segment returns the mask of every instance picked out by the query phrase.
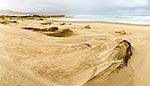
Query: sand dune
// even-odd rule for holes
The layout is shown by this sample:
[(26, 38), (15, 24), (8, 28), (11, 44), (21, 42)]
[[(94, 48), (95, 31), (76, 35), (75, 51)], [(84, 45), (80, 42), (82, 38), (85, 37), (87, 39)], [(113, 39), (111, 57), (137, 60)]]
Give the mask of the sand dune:
[[(31, 22), (34, 20), (30, 20), (22, 21), (18, 20), (19, 23), (14, 25), (6, 25), (0, 24), (0, 70), (0, 86), (149, 86), (150, 75), (149, 72), (150, 72), (149, 67), (150, 67), (149, 60), (149, 31), (148, 29), (150, 26), (141, 26), (120, 24), (110, 23), (105, 23), (75, 22), (71, 25), (60, 25), (59, 22), (55, 22), (50, 27), (56, 26), (61, 29), (68, 28), (75, 34), (64, 37), (54, 37), (50, 35), (45, 35), (35, 31), (22, 29), (24, 27), (31, 26)], [(40, 28), (47, 27), (40, 25), (41, 21), (35, 21), (34, 25)], [(90, 24), (90, 29), (83, 29), (83, 27)], [(126, 34), (118, 34), (118, 31), (124, 31)]]

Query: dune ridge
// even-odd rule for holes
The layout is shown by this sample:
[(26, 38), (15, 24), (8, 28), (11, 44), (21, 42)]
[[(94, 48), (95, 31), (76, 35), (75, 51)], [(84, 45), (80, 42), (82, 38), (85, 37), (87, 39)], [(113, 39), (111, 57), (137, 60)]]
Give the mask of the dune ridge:
[[(107, 62), (102, 65), (108, 65), (103, 71), (100, 67), (99, 69), (100, 66), (98, 65), (97, 71), (93, 77), (94, 78), (92, 78), (87, 82), (86, 83), (84, 86), (89, 86), (94, 85), (91, 83), (95, 83), (98, 79), (99, 80), (103, 79), (102, 80), (106, 77), (110, 75), (111, 73), (116, 72), (120, 70), (121, 67), (122, 69), (125, 65), (126, 67), (129, 59), (132, 55), (131, 52), (132, 54), (131, 47), (132, 47), (130, 43), (128, 41), (124, 40), (122, 41), (116, 46), (112, 52), (107, 58), (107, 59), (104, 60), (105, 63), (105, 61)], [(101, 65), (103, 63), (98, 63)], [(103, 60), (101, 61), (103, 62)], [(102, 71), (99, 71), (100, 70)]]

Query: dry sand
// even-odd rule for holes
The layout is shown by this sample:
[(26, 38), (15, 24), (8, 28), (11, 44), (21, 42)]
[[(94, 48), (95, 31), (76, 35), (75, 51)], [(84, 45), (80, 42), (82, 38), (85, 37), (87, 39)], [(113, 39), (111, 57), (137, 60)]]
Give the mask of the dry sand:
[[(50, 25), (43, 25), (40, 23), (50, 21), (48, 20), (42, 20), (44, 21), (36, 20), (17, 20), (18, 24), (0, 24), (0, 86), (150, 86), (150, 57), (150, 49), (150, 26), (142, 25), (134, 25), (114, 23), (98, 22), (72, 22), (72, 24), (60, 25), (61, 22), (55, 22)], [(22, 27), (32, 27), (41, 28), (50, 27), (54, 27), (54, 26), (60, 29), (71, 29), (74, 33), (68, 37), (56, 37), (48, 36), (40, 32), (34, 32), (36, 31), (22, 29)], [(124, 39), (131, 43), (131, 47), (127, 42), (123, 42)], [(129, 62), (125, 61), (126, 57), (130, 57)], [(91, 27), (89, 29), (83, 28), (88, 25)], [(131, 51), (133, 55), (131, 57)]]

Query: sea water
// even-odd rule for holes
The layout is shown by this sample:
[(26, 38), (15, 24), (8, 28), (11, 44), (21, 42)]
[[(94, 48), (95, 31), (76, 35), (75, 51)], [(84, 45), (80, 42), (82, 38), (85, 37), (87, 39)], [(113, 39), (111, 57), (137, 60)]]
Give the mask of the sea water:
[(57, 18), (53, 20), (66, 21), (95, 21), (110, 22), (115, 22), (122, 23), (137, 24), (149, 24), (150, 26), (150, 16), (144, 15), (134, 15), (130, 16), (132, 15), (128, 16), (124, 16), (112, 15), (114, 16), (110, 15), (112, 16), (108, 15), (71, 15), (71, 17), (69, 18)]

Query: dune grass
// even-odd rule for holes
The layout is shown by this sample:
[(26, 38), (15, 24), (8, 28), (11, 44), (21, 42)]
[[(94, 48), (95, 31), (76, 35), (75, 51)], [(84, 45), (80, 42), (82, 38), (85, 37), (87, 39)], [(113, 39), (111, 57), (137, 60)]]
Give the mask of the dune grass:
[(51, 33), (43, 33), (49, 36), (58, 37), (68, 37), (72, 35), (73, 33), (73, 31), (69, 29), (63, 29), (63, 30)]
[(59, 37), (68, 37), (72, 35), (73, 33), (74, 32), (70, 29), (65, 29), (59, 30), (59, 28), (57, 27), (43, 28), (44, 29), (39, 28), (29, 27), (23, 27), (22, 29), (30, 30), (34, 31), (39, 32), (48, 36)]

